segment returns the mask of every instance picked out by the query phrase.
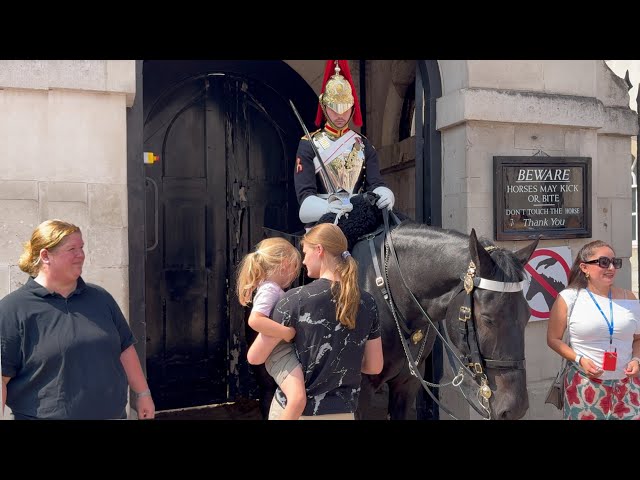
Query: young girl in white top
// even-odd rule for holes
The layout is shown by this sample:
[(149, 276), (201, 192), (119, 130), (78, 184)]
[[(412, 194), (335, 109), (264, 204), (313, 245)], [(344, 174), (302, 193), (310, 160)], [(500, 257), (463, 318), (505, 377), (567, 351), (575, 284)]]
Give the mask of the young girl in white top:
[(270, 317), (276, 304), (284, 294), (284, 289), (288, 288), (300, 273), (301, 261), (300, 252), (289, 242), (282, 238), (276, 237), (263, 240), (256, 246), (255, 251), (246, 255), (239, 265), (237, 279), (237, 293), (240, 304), (246, 306), (251, 302), (252, 308), (248, 321), (250, 327), (259, 333), (248, 352), (247, 359), (250, 364), (257, 365), (264, 363), (268, 373), (272, 376), (286, 397), (286, 407), (279, 420), (298, 420), (306, 405), (306, 393), (303, 373), (293, 345), (290, 341), (295, 335), (295, 330), (273, 321)]

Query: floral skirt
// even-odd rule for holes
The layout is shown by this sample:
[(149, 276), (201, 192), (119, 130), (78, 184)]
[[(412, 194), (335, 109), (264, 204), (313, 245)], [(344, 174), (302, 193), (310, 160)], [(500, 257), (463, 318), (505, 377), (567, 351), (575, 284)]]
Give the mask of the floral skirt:
[(569, 420), (640, 420), (640, 378), (636, 377), (610, 380), (591, 379), (571, 365), (565, 378), (565, 392), (563, 412), (563, 418)]

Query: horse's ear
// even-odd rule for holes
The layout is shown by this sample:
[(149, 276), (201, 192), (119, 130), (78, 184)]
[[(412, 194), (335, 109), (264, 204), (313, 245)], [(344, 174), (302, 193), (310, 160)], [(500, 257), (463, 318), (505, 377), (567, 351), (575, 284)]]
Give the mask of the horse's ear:
[(469, 248), (472, 260), (476, 266), (480, 275), (489, 275), (493, 262), (489, 254), (479, 242), (474, 228), (472, 228), (469, 240)]
[(535, 250), (541, 237), (539, 237), (529, 245), (515, 252), (516, 257), (517, 257), (523, 266), (527, 264), (531, 256)]

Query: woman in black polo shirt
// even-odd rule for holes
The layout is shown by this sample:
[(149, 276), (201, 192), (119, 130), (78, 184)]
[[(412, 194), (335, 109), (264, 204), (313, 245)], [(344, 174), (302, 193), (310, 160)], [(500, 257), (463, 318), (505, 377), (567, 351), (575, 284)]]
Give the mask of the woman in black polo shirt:
[(136, 408), (139, 418), (154, 418), (155, 407), (134, 346), (135, 339), (118, 305), (112, 296), (102, 287), (84, 282), (81, 275), (85, 257), (81, 232), (77, 226), (58, 220), (47, 220), (36, 228), (19, 261), (20, 268), (30, 275), (25, 285), (0, 300), (0, 329), (2, 364), (2, 406), (9, 405), (15, 419), (126, 419), (127, 386), (137, 393)]

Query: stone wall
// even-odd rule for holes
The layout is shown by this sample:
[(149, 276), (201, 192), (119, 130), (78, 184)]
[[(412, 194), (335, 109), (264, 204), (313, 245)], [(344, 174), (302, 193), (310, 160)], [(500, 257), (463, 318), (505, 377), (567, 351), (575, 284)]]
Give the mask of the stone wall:
[[(631, 192), (629, 176), (631, 137), (637, 133), (637, 116), (629, 107), (629, 98), (625, 83), (608, 68), (603, 60), (547, 61), (475, 61), (439, 61), (443, 80), (443, 95), (437, 102), (437, 127), (442, 133), (443, 173), (443, 226), (467, 232), (474, 226), (479, 234), (493, 239), (493, 157), (544, 154), (552, 156), (586, 156), (592, 158), (592, 213), (593, 237), (610, 242), (625, 261), (618, 282), (620, 286), (631, 288), (631, 221)], [(530, 408), (526, 418), (558, 418), (559, 414), (554, 408), (543, 403), (544, 394), (560, 363), (560, 358), (546, 346), (546, 320), (529, 323), (526, 333), (526, 356)], [(588, 239), (541, 240), (539, 247), (570, 246), (573, 256)], [(521, 248), (525, 242), (496, 242), (512, 251)]]
[[(83, 278), (106, 288), (114, 296), (127, 318), (129, 298), (128, 284), (126, 110), (133, 103), (135, 91), (135, 61), (86, 60), (60, 61), (55, 60), (33, 61), (1, 60), (0, 68), (0, 298), (24, 284), (29, 277), (16, 266), (22, 247), (38, 224), (47, 219), (58, 218), (78, 225), (82, 229), (86, 255)], [(3, 418), (12, 418), (8, 406)]]
[(127, 176), (126, 137), (126, 108), (133, 103), (135, 80), (135, 61), (55, 61), (0, 61), (0, 198), (0, 297), (19, 287), (28, 278), (17, 266), (23, 243), (29, 239), (34, 228), (45, 219), (58, 218), (77, 224), (82, 229), (87, 256), (83, 276), (88, 281), (102, 285), (113, 294), (126, 315), (128, 308)]

